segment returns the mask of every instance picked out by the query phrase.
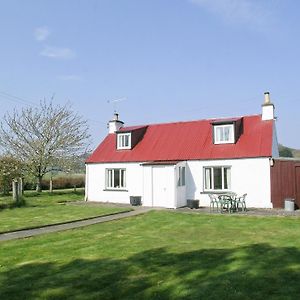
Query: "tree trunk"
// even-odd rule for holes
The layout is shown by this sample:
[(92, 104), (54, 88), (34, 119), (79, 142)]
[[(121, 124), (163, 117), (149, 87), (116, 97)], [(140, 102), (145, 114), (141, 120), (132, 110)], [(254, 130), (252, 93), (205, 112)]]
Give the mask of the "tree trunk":
[(24, 192), (23, 178), (21, 176), (18, 181), (19, 185), (19, 195), (20, 197), (23, 196)]
[(39, 193), (42, 192), (42, 176), (37, 176), (36, 180), (37, 178), (36, 191), (37, 192)]
[(53, 179), (51, 175), (49, 185), (49, 192), (52, 193), (53, 193)]

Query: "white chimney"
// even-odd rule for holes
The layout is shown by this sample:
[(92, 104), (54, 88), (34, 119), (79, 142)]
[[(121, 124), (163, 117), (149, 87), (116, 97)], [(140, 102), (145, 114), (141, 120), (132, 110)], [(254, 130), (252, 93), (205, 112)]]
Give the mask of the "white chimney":
[(115, 112), (113, 118), (113, 119), (108, 122), (109, 134), (114, 133), (119, 130), (120, 130), (121, 126), (122, 128), (124, 124), (125, 123), (119, 120), (119, 116), (118, 113)]
[(276, 117), (274, 117), (274, 112), (275, 108), (273, 102), (272, 104), (270, 98), (270, 94), (269, 92), (265, 92), (264, 95), (264, 103), (262, 105), (262, 120), (272, 120)]

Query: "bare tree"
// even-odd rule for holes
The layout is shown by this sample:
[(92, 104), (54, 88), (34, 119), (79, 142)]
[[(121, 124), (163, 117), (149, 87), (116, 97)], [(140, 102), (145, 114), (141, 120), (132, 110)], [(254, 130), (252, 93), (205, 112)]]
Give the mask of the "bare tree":
[(43, 177), (52, 166), (59, 166), (63, 164), (65, 160), (73, 156), (77, 156), (86, 151), (89, 138), (87, 121), (77, 114), (69, 107), (65, 106), (53, 105), (52, 100), (48, 103), (45, 101), (41, 101), (39, 107), (28, 107), (21, 109), (21, 111), (14, 110), (12, 114), (7, 113), (0, 125), (0, 143), (7, 152), (28, 166), (28, 172), (36, 178), (37, 184), (37, 191), (41, 191), (41, 182)]

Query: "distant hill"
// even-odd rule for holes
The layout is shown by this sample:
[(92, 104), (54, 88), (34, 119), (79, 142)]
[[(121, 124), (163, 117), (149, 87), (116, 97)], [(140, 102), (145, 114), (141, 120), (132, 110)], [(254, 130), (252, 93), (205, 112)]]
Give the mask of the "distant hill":
[(281, 144), (279, 144), (279, 151), (280, 157), (288, 157), (299, 158), (300, 160), (300, 149), (295, 149), (285, 146)]
[(300, 149), (294, 149), (292, 150), (293, 154), (293, 157), (298, 158), (300, 158)]

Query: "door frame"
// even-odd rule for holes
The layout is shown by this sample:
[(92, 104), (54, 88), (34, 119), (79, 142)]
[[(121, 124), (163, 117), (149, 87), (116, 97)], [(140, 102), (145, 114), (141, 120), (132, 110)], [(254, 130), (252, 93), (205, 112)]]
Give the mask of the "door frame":
[(300, 199), (297, 198), (298, 195), (300, 195), (300, 190), (298, 190), (298, 188), (300, 189), (300, 182), (298, 185), (297, 182), (297, 170), (298, 168), (300, 172), (300, 164), (295, 164), (294, 171), (295, 169), (295, 174), (294, 178), (295, 177), (294, 181), (295, 187), (295, 203), (298, 209), (299, 207), (300, 209)]

